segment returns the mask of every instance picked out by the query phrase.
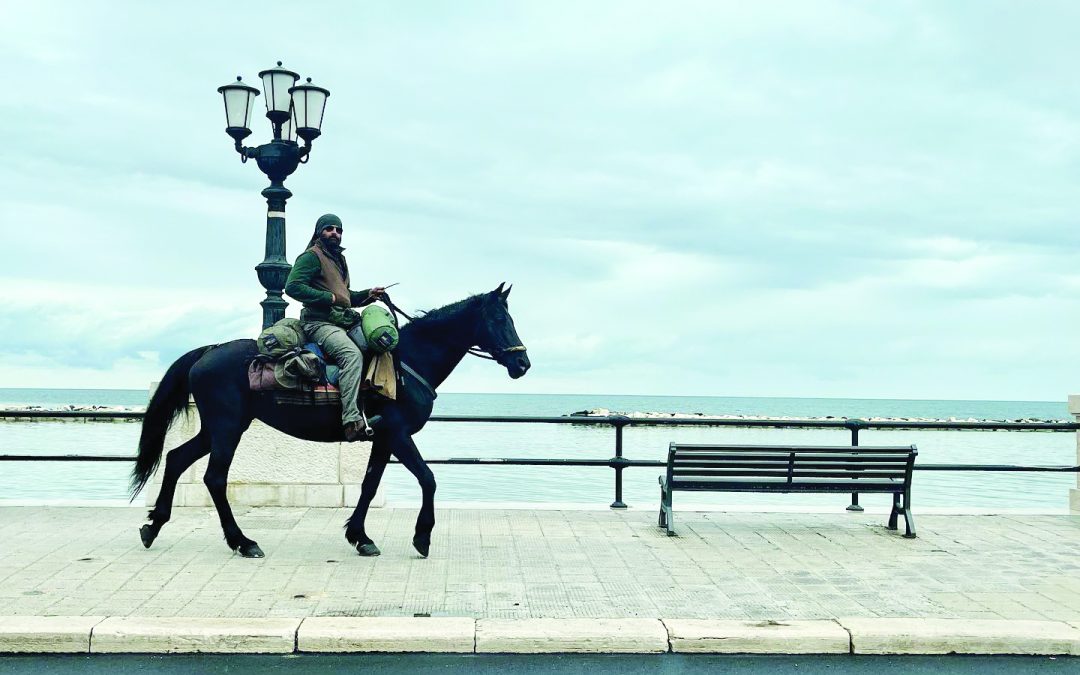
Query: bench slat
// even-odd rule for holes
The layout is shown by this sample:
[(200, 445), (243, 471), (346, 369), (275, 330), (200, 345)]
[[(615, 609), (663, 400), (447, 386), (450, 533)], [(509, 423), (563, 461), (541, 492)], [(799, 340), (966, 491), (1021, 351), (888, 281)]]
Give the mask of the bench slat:
[[(851, 493), (853, 484), (844, 482), (811, 484), (799, 483), (776, 483), (761, 481), (754, 482), (746, 481), (723, 486), (720, 491), (729, 492), (806, 492), (810, 493), (823, 492)], [(903, 483), (868, 483), (859, 485), (859, 493), (903, 493)], [(681, 491), (718, 491), (718, 486), (714, 484), (694, 483), (676, 484), (671, 487)]]
[(796, 466), (821, 467), (850, 467), (854, 469), (859, 469), (904, 467), (909, 462), (907, 457), (883, 460), (879, 458), (867, 458), (867, 462), (860, 459), (829, 458), (808, 460), (804, 458), (797, 458), (792, 462), (790, 458), (781, 458), (759, 459), (743, 457), (733, 457), (720, 460), (677, 460), (672, 464), (676, 468), (686, 467), (691, 468), (716, 468), (732, 466), (747, 466), (774, 467), (787, 466), (793, 463)]
[(678, 452), (716, 452), (739, 451), (754, 453), (761, 452), (848, 453), (855, 451), (862, 453), (875, 453), (879, 452), (894, 453), (909, 453), (913, 451), (911, 446), (797, 446), (777, 445), (773, 446), (739, 445), (671, 444), (671, 448)]
[(727, 461), (740, 459), (770, 461), (787, 461), (793, 457), (798, 461), (843, 461), (864, 462), (887, 461), (907, 461), (911, 456), (910, 452), (904, 453), (886, 453), (864, 454), (855, 453), (841, 454), (837, 453), (829, 454), (801, 454), (788, 452), (771, 454), (729, 452), (731, 453), (697, 453), (689, 454), (677, 453), (673, 455), (674, 461), (678, 463), (705, 461)]
[(903, 479), (905, 475), (905, 471), (863, 471), (809, 470), (797, 468), (792, 471), (785, 469), (768, 470), (752, 469), (710, 470), (679, 471), (677, 468), (673, 473), (675, 478), (684, 480), (693, 477), (759, 476), (778, 476), (844, 478), (854, 481), (876, 478)]

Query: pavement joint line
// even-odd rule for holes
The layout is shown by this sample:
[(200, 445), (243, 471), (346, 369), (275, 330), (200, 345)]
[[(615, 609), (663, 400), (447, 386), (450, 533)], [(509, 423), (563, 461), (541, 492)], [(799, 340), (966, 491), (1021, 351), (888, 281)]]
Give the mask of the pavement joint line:
[(668, 623), (668, 619), (660, 618), (659, 620), (664, 629), (667, 634), (667, 653), (673, 653), (672, 639), (671, 634), (671, 629)]
[(848, 653), (853, 655), (855, 654), (853, 638), (851, 631), (848, 627), (844, 626), (839, 619), (834, 617), (832, 620), (836, 623), (847, 633), (848, 637), (848, 645), (849, 649)]

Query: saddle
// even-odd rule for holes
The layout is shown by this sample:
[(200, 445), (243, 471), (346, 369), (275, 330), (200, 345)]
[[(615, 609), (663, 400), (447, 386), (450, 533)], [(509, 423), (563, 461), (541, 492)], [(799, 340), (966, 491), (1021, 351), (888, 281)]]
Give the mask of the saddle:
[[(270, 392), (279, 404), (324, 405), (340, 404), (340, 393), (338, 385), (341, 368), (327, 361), (320, 347), (314, 343), (307, 343), (296, 354), (275, 362), (256, 358), (249, 366), (248, 374), (249, 386), (252, 390)], [(383, 399), (395, 400), (397, 396), (397, 372), (392, 354), (368, 351), (361, 351), (364, 357), (363, 376), (360, 387), (361, 402)]]

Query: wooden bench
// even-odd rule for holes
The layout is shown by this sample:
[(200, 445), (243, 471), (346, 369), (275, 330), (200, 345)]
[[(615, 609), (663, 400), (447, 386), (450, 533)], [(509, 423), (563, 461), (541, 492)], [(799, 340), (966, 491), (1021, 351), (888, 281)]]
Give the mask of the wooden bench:
[(703, 445), (670, 443), (665, 476), (660, 476), (661, 494), (659, 527), (666, 528), (668, 535), (674, 535), (672, 503), (672, 493), (677, 490), (731, 492), (832, 493), (892, 493), (893, 504), (887, 528), (896, 531), (898, 516), (903, 513), (907, 539), (916, 537), (911, 509), (911, 478), (917, 450), (915, 445), (895, 447), (865, 446), (771, 446)]

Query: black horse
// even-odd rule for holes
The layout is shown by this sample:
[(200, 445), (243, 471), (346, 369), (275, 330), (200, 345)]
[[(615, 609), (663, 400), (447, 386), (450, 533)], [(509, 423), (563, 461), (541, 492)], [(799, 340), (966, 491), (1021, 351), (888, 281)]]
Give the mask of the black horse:
[[(226, 496), (228, 471), (240, 438), (255, 418), (291, 436), (308, 440), (332, 442), (344, 440), (339, 406), (292, 406), (276, 404), (269, 393), (249, 391), (246, 368), (258, 351), (254, 340), (246, 339), (196, 349), (180, 357), (167, 371), (149, 403), (143, 423), (137, 460), (132, 473), (132, 496), (139, 494), (160, 462), (167, 428), (194, 397), (202, 425), (198, 435), (167, 453), (160, 493), (145, 525), (139, 530), (144, 546), (150, 547), (165, 523), (169, 521), (176, 484), (182, 473), (201, 457), (210, 454), (204, 481), (215, 504), (228, 546), (245, 557), (264, 557), (257, 543), (244, 535), (236, 522)], [(373, 437), (369, 463), (357, 507), (346, 523), (345, 537), (361, 556), (381, 553), (364, 531), (365, 517), (390, 457), (395, 456), (418, 480), (424, 500), (416, 523), (413, 545), (422, 556), (428, 556), (433, 527), (435, 479), (411, 437), (425, 425), (431, 414), (437, 389), (474, 345), (491, 355), (515, 379), (522, 377), (531, 365), (508, 310), (509, 287), (492, 290), (426, 313), (403, 326), (395, 353), (402, 370), (402, 382), (395, 401), (386, 401), (375, 411), (383, 416)]]

